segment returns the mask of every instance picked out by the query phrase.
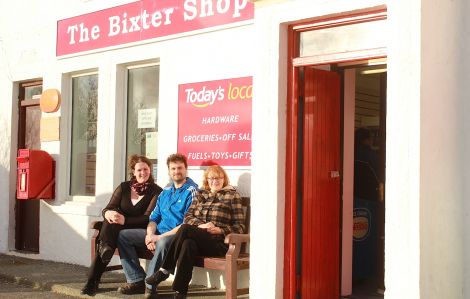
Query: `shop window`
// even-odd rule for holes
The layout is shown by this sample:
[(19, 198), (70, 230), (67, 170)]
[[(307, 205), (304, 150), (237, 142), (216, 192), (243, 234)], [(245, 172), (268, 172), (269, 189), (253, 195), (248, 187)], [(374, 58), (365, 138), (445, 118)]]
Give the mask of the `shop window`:
[(36, 149), (41, 149), (40, 132), (40, 127), (39, 125), (41, 117), (41, 111), (39, 107), (39, 101), (42, 91), (42, 81), (34, 81), (32, 82), (20, 83), (19, 98), (21, 101), (20, 118), (21, 120), (19, 126), (19, 140), (18, 144), (19, 148)]
[(42, 91), (42, 85), (35, 85), (31, 86), (25, 86), (24, 89), (24, 98), (25, 100), (34, 99), (39, 99), (41, 95)]
[(345, 62), (349, 62), (366, 59), (385, 57), (386, 55), (387, 35), (383, 33), (387, 31), (387, 13), (385, 8), (380, 9), (368, 12), (362, 12), (354, 14), (337, 15), (330, 18), (324, 18), (302, 24), (292, 26), (296, 34), (295, 39), (299, 41), (294, 50), (293, 65), (297, 66), (311, 64), (320, 65), (332, 63)]
[(327, 28), (323, 28), (320, 30), (313, 30), (300, 33), (300, 56), (306, 56), (323, 55), (328, 53), (349, 52), (358, 51), (364, 49), (371, 49), (383, 47), (386, 43), (386, 35), (383, 33), (386, 32), (386, 21), (383, 20), (373, 22), (373, 24), (366, 22), (353, 24), (345, 26), (340, 26)]
[(98, 74), (86, 74), (88, 75), (77, 76), (72, 78), (72, 123), (71, 146), (71, 162), (70, 185), (70, 195), (74, 196), (76, 195), (95, 196), (96, 153), (97, 135), (98, 92)]
[[(150, 159), (154, 164), (153, 175), (156, 180), (158, 137), (158, 116), (159, 94), (159, 65), (151, 65), (149, 66), (144, 66), (129, 68), (127, 72), (127, 138), (126, 157), (133, 154), (143, 155)], [(126, 176), (128, 171), (126, 168)]]

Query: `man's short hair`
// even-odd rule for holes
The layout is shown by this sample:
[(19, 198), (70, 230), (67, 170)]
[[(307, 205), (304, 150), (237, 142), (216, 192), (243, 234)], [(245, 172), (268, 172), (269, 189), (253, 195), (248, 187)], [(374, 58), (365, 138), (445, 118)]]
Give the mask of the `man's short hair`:
[(180, 162), (184, 163), (186, 170), (188, 166), (187, 163), (187, 159), (185, 155), (180, 153), (176, 153), (171, 155), (167, 158), (167, 166), (169, 169), (169, 165), (172, 161), (173, 163)]

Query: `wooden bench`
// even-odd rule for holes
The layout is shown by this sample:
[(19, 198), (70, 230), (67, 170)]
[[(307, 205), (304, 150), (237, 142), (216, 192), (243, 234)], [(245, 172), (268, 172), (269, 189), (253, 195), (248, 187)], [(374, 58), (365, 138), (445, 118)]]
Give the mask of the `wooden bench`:
[[(249, 241), (249, 233), (245, 234), (237, 234), (233, 233), (226, 236), (225, 243), (229, 244), (229, 248), (225, 256), (226, 257), (211, 257), (201, 256), (196, 258), (195, 266), (208, 269), (225, 271), (226, 277), (226, 298), (236, 298), (238, 295), (247, 294), (249, 289), (238, 289), (237, 278), (237, 271), (249, 268), (249, 253), (247, 253), (246, 246)], [(96, 251), (97, 238), (102, 225), (102, 221), (95, 221), (90, 224), (90, 228), (95, 230), (94, 231), (91, 241), (91, 257), (94, 259)], [(246, 231), (249, 232), (250, 214), (250, 197), (243, 197), (242, 202), (245, 212)], [(139, 258), (150, 260), (153, 256), (153, 252), (142, 248), (137, 248), (137, 251)], [(106, 271), (122, 269), (122, 265), (115, 265), (106, 267)], [(120, 254), (116, 248), (115, 255)]]

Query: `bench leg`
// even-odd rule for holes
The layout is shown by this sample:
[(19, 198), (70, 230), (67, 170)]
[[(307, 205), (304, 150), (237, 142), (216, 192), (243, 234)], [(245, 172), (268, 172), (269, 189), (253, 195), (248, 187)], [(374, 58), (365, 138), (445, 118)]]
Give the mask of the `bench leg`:
[(226, 259), (226, 294), (225, 298), (228, 299), (236, 299), (237, 297), (237, 268), (236, 261), (232, 261), (230, 257), (229, 259)]

